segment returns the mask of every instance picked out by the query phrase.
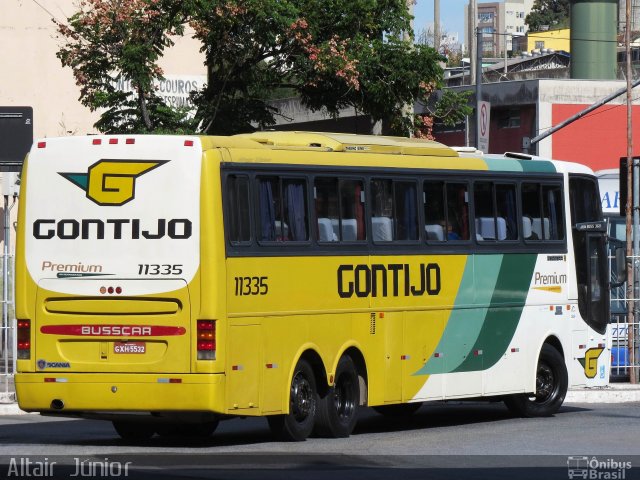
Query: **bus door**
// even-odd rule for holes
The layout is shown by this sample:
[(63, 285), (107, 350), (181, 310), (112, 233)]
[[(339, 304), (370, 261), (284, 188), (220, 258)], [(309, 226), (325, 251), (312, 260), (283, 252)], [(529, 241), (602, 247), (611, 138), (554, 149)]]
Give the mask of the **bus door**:
[(586, 385), (591, 386), (605, 385), (609, 382), (610, 354), (607, 340), (606, 331), (610, 316), (610, 299), (606, 234), (606, 224), (602, 216), (597, 183), (593, 177), (576, 175), (570, 177), (570, 195), (577, 288), (579, 314), (591, 329), (582, 333), (578, 331), (572, 333), (572, 349), (574, 358), (580, 363)]

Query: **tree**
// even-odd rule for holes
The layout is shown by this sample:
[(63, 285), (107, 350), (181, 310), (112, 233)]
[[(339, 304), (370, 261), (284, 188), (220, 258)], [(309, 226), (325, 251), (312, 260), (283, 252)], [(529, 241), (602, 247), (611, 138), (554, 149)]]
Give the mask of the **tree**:
[[(279, 112), (268, 101), (277, 92), (286, 89), (301, 98), (305, 105), (314, 110), (325, 109), (336, 116), (342, 108), (351, 107), (377, 121), (383, 121), (397, 133), (406, 135), (413, 132), (415, 119), (408, 111), (416, 101), (427, 103), (434, 90), (442, 85), (442, 71), (438, 63), (441, 57), (430, 47), (412, 44), (410, 22), (405, 0), (195, 0), (183, 2), (168, 0), (82, 0), (80, 12), (70, 19), (70, 25), (58, 27), (68, 41), (58, 54), (64, 64), (71, 67), (81, 88), (81, 100), (92, 109), (107, 108), (97, 125), (102, 131), (145, 131), (176, 128), (192, 128), (181, 114), (164, 105), (152, 88), (152, 82), (163, 75), (156, 63), (163, 50), (172, 44), (171, 36), (182, 34), (184, 23), (188, 21), (202, 44), (208, 79), (206, 86), (191, 96), (197, 108), (195, 120), (204, 134), (227, 134), (250, 131), (273, 125)], [(445, 121), (457, 123), (457, 115), (468, 113), (467, 98), (450, 93), (447, 97), (449, 109), (434, 108), (433, 115), (443, 114)], [(135, 95), (117, 91), (112, 80), (124, 78), (135, 86)]]
[[(173, 131), (189, 128), (185, 112), (170, 108), (163, 103), (153, 87), (153, 81), (162, 78), (162, 72), (157, 62), (165, 48), (174, 45), (171, 36), (183, 34), (186, 2), (178, 2), (167, 0), (80, 0), (79, 11), (68, 20), (68, 25), (57, 23), (58, 31), (66, 41), (57, 54), (63, 65), (71, 67), (77, 84), (80, 88), (80, 101), (93, 111), (104, 110), (95, 127), (106, 133)], [(116, 88), (117, 82), (131, 85), (132, 92), (123, 91)]]
[(525, 22), (528, 26), (530, 31), (536, 32), (541, 30), (545, 27), (550, 28), (562, 28), (567, 27), (569, 23), (570, 5), (570, 0), (535, 0), (532, 10), (525, 19)]
[[(441, 85), (442, 71), (438, 64), (440, 57), (433, 49), (423, 45), (414, 46), (410, 38), (402, 39), (410, 27), (405, 0), (388, 0), (384, 2), (332, 0), (237, 0), (217, 1), (209, 0), (209, 7), (199, 9), (192, 22), (197, 36), (203, 43), (209, 79), (207, 88), (196, 97), (203, 128), (206, 133), (227, 133), (254, 129), (255, 124), (266, 126), (274, 124), (277, 113), (269, 104), (270, 95), (275, 89), (288, 88), (299, 95), (305, 105), (313, 110), (325, 109), (336, 116), (342, 108), (351, 107), (377, 121), (384, 120), (395, 133), (407, 135), (413, 130), (413, 117), (407, 114), (407, 105), (412, 106), (417, 101), (426, 101), (433, 90), (424, 85)], [(454, 111), (466, 111), (466, 97), (456, 97)]]

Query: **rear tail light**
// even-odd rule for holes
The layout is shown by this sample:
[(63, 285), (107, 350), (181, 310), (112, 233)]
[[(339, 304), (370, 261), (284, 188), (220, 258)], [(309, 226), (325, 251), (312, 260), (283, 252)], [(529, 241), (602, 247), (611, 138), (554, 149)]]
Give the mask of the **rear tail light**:
[(197, 320), (197, 360), (215, 360), (216, 356), (216, 330), (215, 321), (211, 320)]
[(31, 343), (31, 335), (30, 320), (17, 320), (17, 359), (30, 359)]

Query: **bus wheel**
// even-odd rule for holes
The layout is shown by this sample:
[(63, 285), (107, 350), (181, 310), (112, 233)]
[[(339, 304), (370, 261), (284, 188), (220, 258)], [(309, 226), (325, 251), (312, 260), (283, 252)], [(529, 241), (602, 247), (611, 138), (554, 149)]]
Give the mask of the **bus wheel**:
[(411, 402), (413, 403), (408, 403), (376, 406), (372, 407), (376, 412), (382, 415), (390, 417), (407, 417), (412, 415), (419, 410), (422, 405), (422, 402)]
[(566, 395), (568, 387), (568, 375), (563, 356), (553, 347), (545, 343), (542, 348), (538, 362), (536, 376), (536, 392), (534, 396), (527, 394), (510, 395), (504, 398), (504, 402), (510, 411), (517, 415), (525, 417), (539, 417), (552, 415), (558, 411), (562, 404)]
[(150, 439), (155, 434), (155, 430), (151, 424), (135, 422), (115, 421), (113, 423), (114, 428), (120, 437), (125, 440), (137, 442)]
[(278, 440), (291, 441), (304, 441), (313, 430), (317, 408), (318, 398), (315, 379), (312, 368), (307, 361), (301, 358), (295, 368), (290, 388), (289, 413), (284, 415), (267, 416), (269, 426), (273, 434)]
[(360, 388), (358, 375), (352, 359), (348, 356), (343, 356), (338, 363), (335, 376), (335, 383), (325, 396), (319, 399), (315, 430), (318, 435), (337, 438), (349, 436), (356, 425), (360, 400)]

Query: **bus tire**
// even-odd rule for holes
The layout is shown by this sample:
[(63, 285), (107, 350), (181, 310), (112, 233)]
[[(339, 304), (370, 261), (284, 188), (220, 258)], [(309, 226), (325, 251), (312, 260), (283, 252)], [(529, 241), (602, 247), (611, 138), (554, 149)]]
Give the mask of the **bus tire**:
[(311, 433), (314, 426), (318, 401), (318, 397), (315, 378), (312, 368), (306, 360), (300, 359), (295, 368), (290, 386), (289, 407), (289, 414), (268, 416), (267, 420), (272, 433), (276, 439), (284, 441), (304, 441)]
[(422, 405), (422, 402), (414, 402), (410, 403), (406, 403), (387, 405), (381, 405), (372, 407), (376, 412), (384, 416), (397, 418), (400, 417), (407, 417), (412, 415), (419, 410)]
[(555, 348), (548, 344), (543, 344), (536, 369), (536, 392), (534, 396), (527, 394), (510, 395), (504, 398), (504, 402), (509, 410), (516, 415), (524, 417), (538, 417), (551, 416), (559, 410), (565, 398), (568, 387), (568, 376), (564, 358)]
[(136, 442), (144, 441), (149, 439), (154, 435), (155, 431), (153, 425), (139, 422), (113, 421), (113, 426), (119, 436), (124, 440)]
[(336, 370), (334, 386), (328, 389), (327, 394), (319, 400), (316, 418), (315, 433), (319, 436), (335, 438), (341, 438), (348, 437), (352, 432), (357, 422), (360, 398), (360, 387), (358, 375), (355, 365), (350, 356), (346, 355), (339, 360)]

